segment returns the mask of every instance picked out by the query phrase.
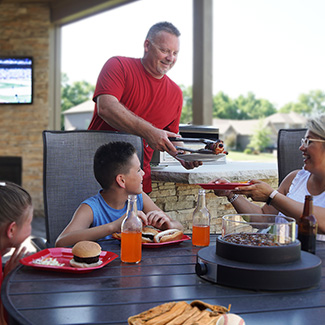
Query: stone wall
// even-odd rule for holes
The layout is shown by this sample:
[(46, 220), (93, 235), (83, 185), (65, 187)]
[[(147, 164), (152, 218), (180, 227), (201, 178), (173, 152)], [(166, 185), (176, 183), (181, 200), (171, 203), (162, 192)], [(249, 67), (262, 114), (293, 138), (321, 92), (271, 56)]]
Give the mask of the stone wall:
[[(153, 181), (152, 186), (153, 189), (150, 196), (155, 203), (172, 218), (181, 222), (184, 227), (186, 233), (192, 233), (192, 214), (196, 205), (198, 191), (201, 187), (199, 185), (174, 183), (170, 182)], [(236, 212), (231, 204), (227, 200), (225, 197), (218, 197), (211, 191), (206, 191), (206, 199), (207, 207), (211, 214), (211, 222), (210, 233), (221, 233), (221, 226), (222, 216)], [(272, 177), (274, 178), (262, 179), (276, 189), (278, 182), (278, 178)]]
[(34, 60), (34, 101), (32, 105), (0, 105), (0, 156), (17, 156), (22, 157), (22, 185), (31, 195), (33, 200), (35, 211), (35, 215), (44, 215), (43, 206), (43, 195), (42, 176), (43, 156), (42, 131), (48, 128), (49, 110), (49, 48), (50, 12), (47, 4), (40, 4), (31, 2), (20, 4), (3, 1), (0, 5), (0, 52), (1, 56), (31, 56)]

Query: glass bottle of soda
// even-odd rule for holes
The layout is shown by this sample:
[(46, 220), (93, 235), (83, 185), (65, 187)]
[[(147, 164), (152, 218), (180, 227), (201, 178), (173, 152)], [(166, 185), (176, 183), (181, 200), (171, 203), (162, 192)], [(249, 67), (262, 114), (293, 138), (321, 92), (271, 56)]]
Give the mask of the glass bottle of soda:
[(210, 213), (206, 206), (206, 198), (204, 189), (200, 189), (198, 194), (198, 198), (197, 205), (193, 213), (192, 239), (192, 244), (196, 246), (209, 246), (210, 240)]
[(128, 195), (128, 203), (126, 216), (123, 221), (121, 227), (121, 261), (127, 263), (138, 263), (141, 261), (142, 253), (142, 222), (138, 216), (137, 205), (137, 195)]
[(317, 227), (318, 227), (316, 219), (313, 213), (313, 197), (310, 195), (306, 195), (305, 198), (303, 213), (298, 221), (298, 238), (301, 243), (301, 249), (310, 253), (315, 254), (316, 247), (316, 243)]

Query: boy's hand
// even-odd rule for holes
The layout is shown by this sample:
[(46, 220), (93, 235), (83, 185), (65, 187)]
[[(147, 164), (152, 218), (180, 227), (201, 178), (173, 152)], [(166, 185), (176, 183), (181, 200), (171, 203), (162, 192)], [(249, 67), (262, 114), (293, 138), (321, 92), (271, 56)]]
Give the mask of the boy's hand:
[(166, 229), (172, 228), (171, 220), (170, 219), (163, 211), (155, 210), (154, 211), (150, 211), (147, 215), (148, 224), (147, 222), (147, 224), (159, 229), (165, 230)]
[(147, 226), (148, 225), (148, 221), (147, 217), (144, 212), (140, 211), (138, 211), (138, 216), (141, 220), (144, 226)]

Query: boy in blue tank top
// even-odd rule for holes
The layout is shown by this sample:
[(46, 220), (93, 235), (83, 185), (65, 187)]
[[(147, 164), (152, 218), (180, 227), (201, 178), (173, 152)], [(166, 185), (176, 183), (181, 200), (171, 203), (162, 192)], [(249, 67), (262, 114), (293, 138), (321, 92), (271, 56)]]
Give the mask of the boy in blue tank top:
[(158, 207), (142, 189), (142, 182), (144, 173), (134, 147), (132, 144), (125, 142), (111, 142), (98, 148), (94, 157), (94, 174), (96, 179), (102, 188), (96, 195), (82, 202), (75, 212), (73, 218), (57, 239), (56, 246), (71, 246), (82, 240), (89, 240), (93, 241), (110, 238), (113, 233), (121, 231), (121, 225), (126, 213), (128, 195), (137, 195), (138, 215), (141, 219), (144, 225), (150, 225), (161, 230), (172, 229), (170, 228), (183, 230), (182, 225), (177, 221), (173, 220)]

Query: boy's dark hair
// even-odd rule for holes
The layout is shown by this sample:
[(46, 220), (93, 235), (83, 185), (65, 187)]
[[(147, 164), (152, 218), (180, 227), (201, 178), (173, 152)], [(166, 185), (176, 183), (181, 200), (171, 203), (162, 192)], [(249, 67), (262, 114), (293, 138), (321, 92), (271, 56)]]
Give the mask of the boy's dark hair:
[(125, 142), (110, 142), (99, 147), (96, 152), (94, 158), (94, 174), (97, 181), (103, 189), (108, 189), (114, 182), (117, 175), (121, 173), (126, 175), (129, 171), (130, 165), (130, 160), (136, 151), (135, 147), (131, 143)]

